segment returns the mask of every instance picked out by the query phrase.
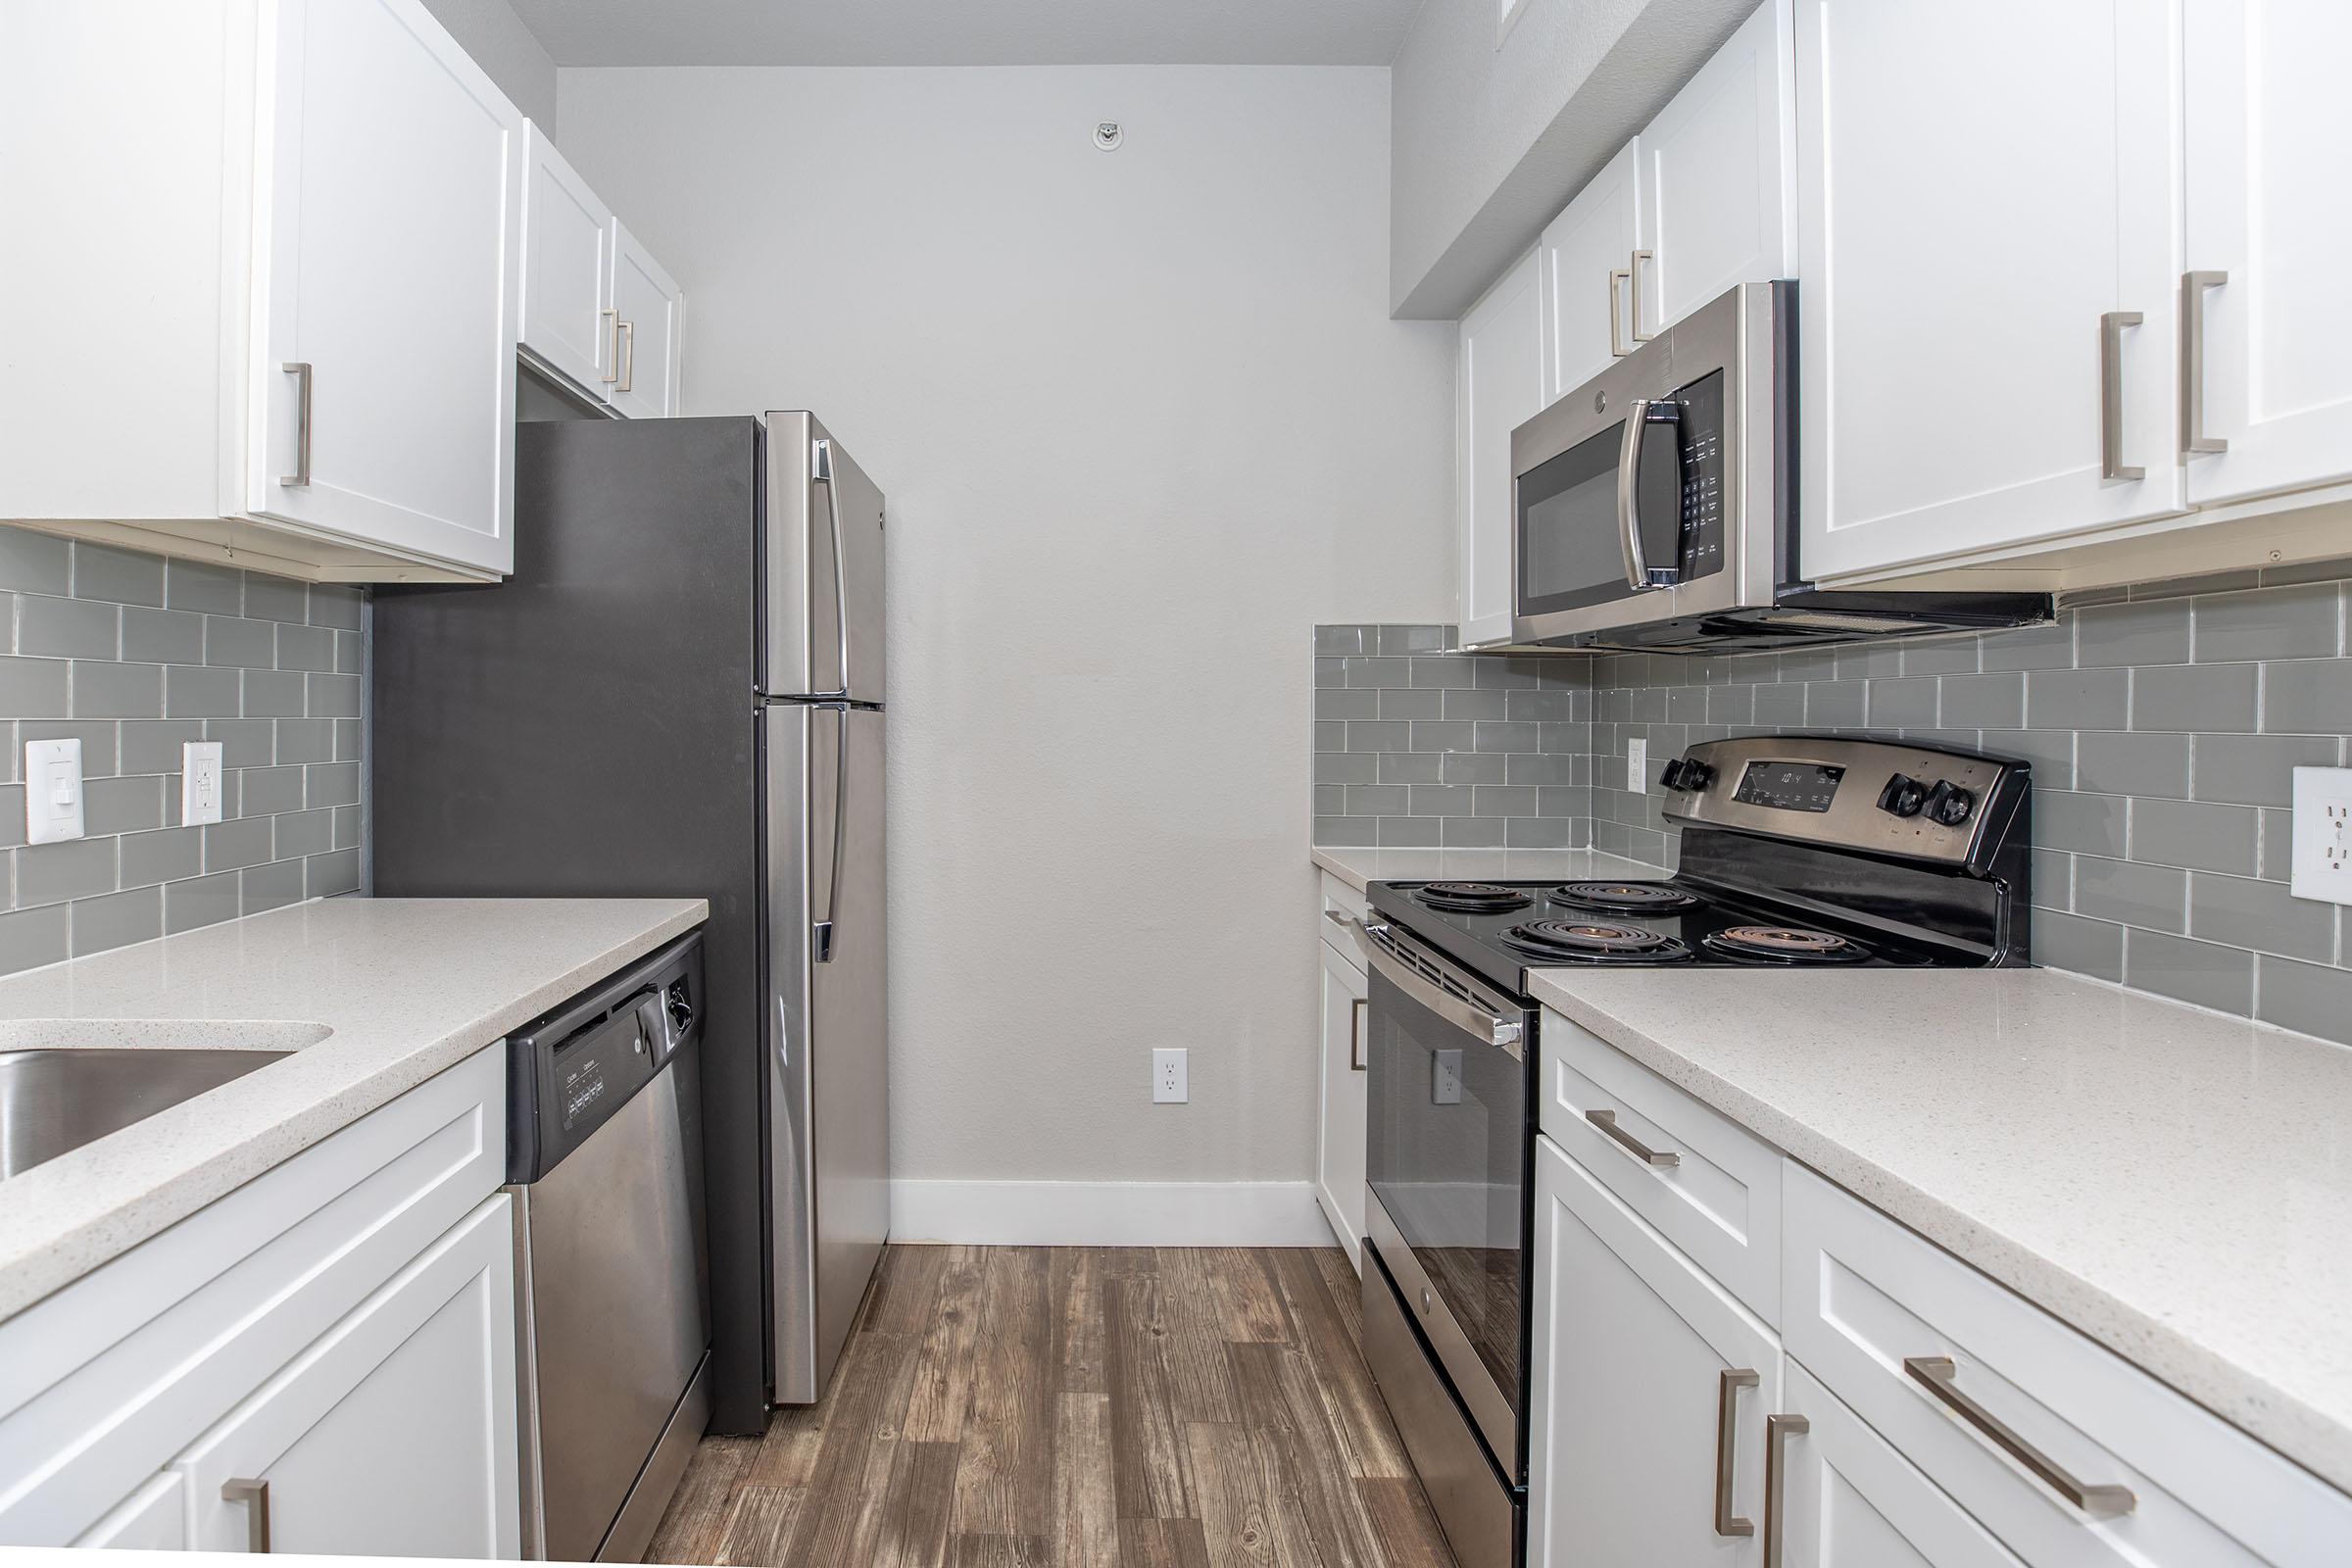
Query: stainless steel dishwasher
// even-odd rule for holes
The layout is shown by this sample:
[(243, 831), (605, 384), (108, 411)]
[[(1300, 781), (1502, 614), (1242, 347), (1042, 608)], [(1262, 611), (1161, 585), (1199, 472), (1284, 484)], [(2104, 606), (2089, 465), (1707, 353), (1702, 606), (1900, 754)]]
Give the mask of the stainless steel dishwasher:
[(709, 1420), (708, 1355), (710, 1340), (700, 1122), (699, 1048), (704, 1011), (702, 940), (699, 931), (671, 945), (510, 1037), (509, 1191), (514, 1196), (524, 1555), (551, 1561), (640, 1559)]

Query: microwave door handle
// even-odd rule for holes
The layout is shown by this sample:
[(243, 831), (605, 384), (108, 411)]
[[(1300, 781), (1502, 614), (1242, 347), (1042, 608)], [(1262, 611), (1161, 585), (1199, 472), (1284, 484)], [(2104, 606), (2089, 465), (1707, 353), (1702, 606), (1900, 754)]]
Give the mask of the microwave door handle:
[(1641, 592), (1673, 586), (1679, 574), (1679, 566), (1650, 567), (1647, 563), (1642, 537), (1638, 493), (1645, 424), (1653, 422), (1678, 426), (1681, 407), (1671, 400), (1636, 400), (1629, 401), (1617, 478), (1617, 511), (1626, 582), (1630, 591)]

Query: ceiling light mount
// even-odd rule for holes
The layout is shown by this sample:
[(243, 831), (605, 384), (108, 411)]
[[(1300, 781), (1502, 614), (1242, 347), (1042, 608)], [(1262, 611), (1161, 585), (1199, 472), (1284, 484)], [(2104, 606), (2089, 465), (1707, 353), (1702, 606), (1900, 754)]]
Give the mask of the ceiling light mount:
[(1102, 121), (1095, 125), (1092, 133), (1094, 144), (1099, 150), (1115, 151), (1123, 141), (1123, 127), (1116, 121)]

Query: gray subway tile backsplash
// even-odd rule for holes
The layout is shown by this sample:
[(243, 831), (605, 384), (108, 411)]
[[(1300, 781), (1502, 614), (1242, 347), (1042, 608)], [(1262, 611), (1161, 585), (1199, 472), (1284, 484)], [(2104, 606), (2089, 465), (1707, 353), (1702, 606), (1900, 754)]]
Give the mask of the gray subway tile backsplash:
[[(1446, 710), (1445, 722), (1412, 724), (1414, 754), (1380, 755), (1364, 781), (1437, 785), (1460, 794), (1412, 795), (1445, 812), (1434, 818), (1316, 812), (1316, 843), (1491, 843), (1585, 845), (1671, 866), (1678, 835), (1661, 814), (1656, 770), (1690, 744), (1733, 734), (1803, 730), (1888, 735), (2020, 756), (2035, 763), (2035, 960), (2352, 1044), (2352, 922), (2337, 906), (2292, 899), (2287, 890), (2292, 767), (2352, 764), (2352, 565), (2307, 570), (2236, 575), (2105, 593), (2041, 627), (1962, 637), (1739, 656), (1412, 657), (1409, 685), (1455, 694), (1540, 692), (1573, 716), (1529, 740), (1516, 710)], [(1317, 628), (1315, 648), (1380, 648), (1378, 627)], [(1646, 740), (1651, 787), (1626, 791), (1625, 743)], [(1361, 761), (1343, 753), (1314, 759), (1318, 782)]]
[[(365, 594), (0, 526), (0, 974), (300, 900), (359, 890), (365, 785), (360, 754), (366, 661)], [(25, 848), (20, 779), (23, 743), (70, 736), (83, 742), (85, 838)], [(212, 828), (179, 826), (181, 745), (207, 738), (223, 743), (223, 823)]]

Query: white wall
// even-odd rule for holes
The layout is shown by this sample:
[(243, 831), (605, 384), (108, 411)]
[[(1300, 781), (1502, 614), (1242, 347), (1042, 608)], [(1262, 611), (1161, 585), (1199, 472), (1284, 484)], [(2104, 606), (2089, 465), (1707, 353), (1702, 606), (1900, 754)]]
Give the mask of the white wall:
[[(1355, 68), (565, 69), (560, 104), (566, 155), (678, 277), (687, 294), (684, 397), (689, 414), (812, 406), (890, 495), (894, 1119), (898, 1174), (914, 1179), (1300, 1181), (1310, 1173), (1317, 970), (1309, 844), (1310, 627), (1318, 620), (1450, 619), (1451, 327), (1387, 319), (1387, 73)], [(1191, 1104), (1149, 1104), (1149, 1048), (1191, 1048)], [(1103, 117), (1128, 126), (1121, 151), (1096, 151), (1090, 130)]]
[(1755, 8), (1758, 0), (1529, 0), (1509, 31), (1497, 40), (1497, 0), (1435, 0), (1423, 6), (1393, 67), (1394, 158), (1391, 301), (1400, 318), (1456, 318), (1537, 237), (1545, 223), (1672, 95)]
[(422, 0), (427, 9), (516, 106), (555, 138), (558, 112), (558, 72), (554, 60), (506, 0)]

